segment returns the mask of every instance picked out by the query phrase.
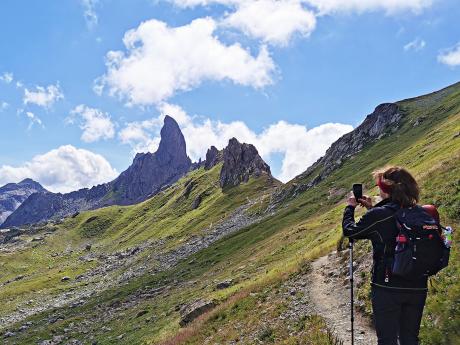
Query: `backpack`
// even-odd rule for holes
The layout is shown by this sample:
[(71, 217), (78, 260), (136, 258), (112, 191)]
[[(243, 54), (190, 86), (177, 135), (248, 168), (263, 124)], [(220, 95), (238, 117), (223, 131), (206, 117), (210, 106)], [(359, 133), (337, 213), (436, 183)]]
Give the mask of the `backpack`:
[(444, 243), (442, 236), (442, 228), (440, 224), (420, 206), (417, 205), (409, 208), (401, 208), (396, 211), (394, 215), (399, 232), (396, 239), (396, 246), (392, 262), (391, 269), (392, 275), (398, 276), (407, 280), (415, 280), (423, 277), (432, 276), (448, 265), (450, 250)]

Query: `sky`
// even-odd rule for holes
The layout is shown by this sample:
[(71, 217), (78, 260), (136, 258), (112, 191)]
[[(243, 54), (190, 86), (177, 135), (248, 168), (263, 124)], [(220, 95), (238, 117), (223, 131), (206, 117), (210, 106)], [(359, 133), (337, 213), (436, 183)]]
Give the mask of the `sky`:
[(324, 154), (331, 143), (360, 124), (377, 105), (431, 92), (460, 81), (460, 6), (457, 0), (119, 0), (84, 0), (50, 1), (2, 0), (0, 8), (0, 185), (30, 177), (54, 192), (66, 192), (110, 181), (130, 165), (136, 152), (154, 152), (158, 146), (161, 126), (165, 113), (174, 117), (183, 131), (187, 144), (187, 152), (193, 161), (203, 158), (211, 144), (222, 150), (232, 137), (255, 145), (261, 155), (270, 165), (274, 176), (285, 182), (302, 172)]

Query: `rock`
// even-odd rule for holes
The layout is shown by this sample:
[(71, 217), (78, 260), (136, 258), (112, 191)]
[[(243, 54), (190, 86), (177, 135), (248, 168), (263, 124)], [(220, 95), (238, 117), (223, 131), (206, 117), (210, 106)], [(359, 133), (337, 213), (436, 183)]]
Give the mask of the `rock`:
[(240, 144), (236, 138), (231, 138), (228, 145), (223, 152), (223, 164), (220, 175), (220, 186), (223, 188), (229, 186), (235, 186), (243, 182), (247, 182), (250, 176), (258, 177), (264, 174), (271, 176), (270, 168), (263, 160), (258, 153), (257, 149), (253, 145), (244, 143)]
[(62, 283), (63, 282), (66, 281), (69, 281), (71, 278), (67, 276), (65, 276), (61, 278)]
[(214, 308), (216, 305), (214, 301), (198, 300), (190, 304), (183, 306), (180, 313), (181, 315), (180, 326), (184, 326), (188, 324), (195, 319), (201, 315)]
[(207, 171), (219, 163), (222, 159), (222, 155), (215, 146), (211, 146), (207, 151), (206, 156), (206, 158), (204, 166)]
[(15, 333), (10, 331), (6, 331), (4, 334), (4, 338), (14, 337), (16, 335)]
[(45, 239), (42, 237), (35, 237), (34, 238), (33, 237), (31, 241), (33, 242), (37, 242), (42, 241)]
[(139, 311), (136, 315), (136, 318), (138, 318), (148, 313), (148, 310), (143, 310)]
[(231, 279), (227, 280), (225, 280), (221, 282), (220, 282), (216, 285), (216, 289), (224, 289), (229, 287), (233, 284), (233, 280)]
[(192, 208), (193, 210), (197, 209), (200, 205), (202, 201), (202, 196), (201, 194), (197, 196), (194, 200), (192, 204)]
[(29, 178), (25, 179), (18, 183), (10, 183), (0, 187), (0, 224), (2, 224), (7, 218), (12, 213), (31, 195), (38, 192), (43, 192), (47, 190), (38, 183)]
[(87, 244), (85, 247), (86, 252), (87, 251), (90, 251), (92, 247), (92, 245), (91, 244)]

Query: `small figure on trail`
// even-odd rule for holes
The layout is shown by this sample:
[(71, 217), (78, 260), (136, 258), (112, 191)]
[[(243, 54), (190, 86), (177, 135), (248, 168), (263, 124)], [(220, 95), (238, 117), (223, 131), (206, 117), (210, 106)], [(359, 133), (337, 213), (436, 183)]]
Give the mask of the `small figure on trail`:
[[(371, 240), (373, 249), (373, 263), (371, 288), (374, 322), (378, 339), (378, 345), (417, 345), (421, 320), (427, 294), (427, 278), (447, 265), (450, 250), (445, 246), (440, 234), (439, 216), (434, 206), (423, 208), (417, 205), (419, 198), (419, 187), (416, 180), (406, 169), (398, 167), (389, 167), (373, 173), (382, 200), (373, 207), (370, 197), (363, 195), (358, 201), (353, 196), (349, 198), (344, 212), (342, 225), (344, 236), (348, 237), (351, 241), (365, 239)], [(354, 218), (354, 212), (358, 204), (368, 209), (357, 223)]]

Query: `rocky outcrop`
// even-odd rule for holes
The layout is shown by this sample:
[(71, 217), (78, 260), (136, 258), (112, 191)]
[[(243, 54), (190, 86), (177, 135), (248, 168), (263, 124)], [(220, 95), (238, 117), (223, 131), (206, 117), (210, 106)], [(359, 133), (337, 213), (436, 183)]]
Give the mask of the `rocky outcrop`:
[(131, 166), (117, 177), (114, 181), (96, 186), (90, 189), (86, 188), (66, 194), (46, 192), (36, 193), (29, 198), (14, 212), (7, 218), (1, 227), (6, 227), (37, 223), (51, 219), (57, 219), (74, 214), (81, 211), (112, 205), (127, 205), (140, 202), (154, 195), (166, 186), (175, 182), (191, 169), (191, 162), (186, 153), (186, 143), (180, 128), (173, 118), (166, 116), (164, 120), (164, 125), (161, 131), (161, 139), (158, 150), (154, 153), (138, 153), (135, 157)]
[(8, 216), (14, 212), (29, 196), (35, 193), (40, 192), (46, 192), (46, 189), (42, 187), (39, 183), (34, 181), (31, 179), (25, 179), (18, 183), (11, 183), (7, 184), (0, 188), (0, 224), (4, 222)]
[(229, 186), (235, 186), (243, 182), (247, 182), (250, 176), (258, 177), (264, 174), (271, 175), (270, 168), (263, 160), (258, 153), (257, 149), (251, 144), (241, 143), (235, 138), (231, 138), (228, 145), (223, 151), (223, 164), (220, 175), (220, 186), (223, 188)]
[(199, 300), (184, 306), (181, 308), (180, 313), (181, 315), (180, 326), (184, 327), (198, 317), (214, 308), (216, 305), (214, 301)]
[(222, 159), (222, 155), (220, 151), (214, 146), (211, 146), (207, 151), (206, 155), (206, 159), (204, 165), (205, 169), (208, 170), (210, 169), (219, 163)]
[[(317, 161), (303, 173), (296, 178), (296, 180), (312, 177), (308, 185), (299, 186), (299, 188), (307, 189), (317, 184), (342, 164), (344, 160), (355, 155), (364, 148), (364, 146), (380, 138), (386, 134), (396, 131), (402, 116), (397, 104), (393, 103), (384, 103), (376, 107), (373, 113), (369, 114), (363, 122), (354, 130), (344, 135), (331, 145), (324, 156)], [(311, 176), (315, 170), (316, 172), (319, 166), (322, 172), (315, 176)]]

